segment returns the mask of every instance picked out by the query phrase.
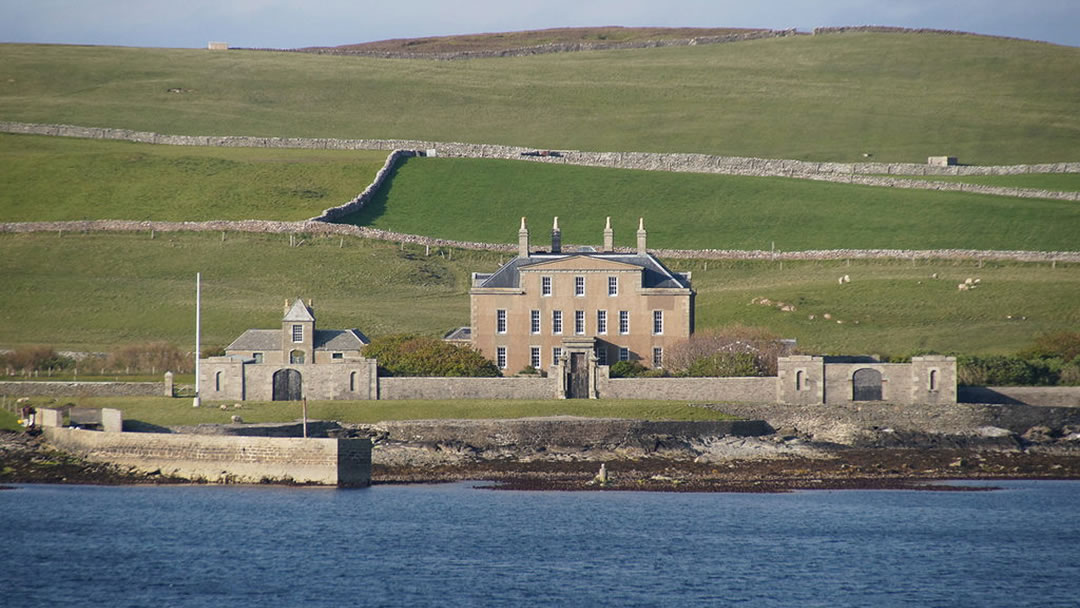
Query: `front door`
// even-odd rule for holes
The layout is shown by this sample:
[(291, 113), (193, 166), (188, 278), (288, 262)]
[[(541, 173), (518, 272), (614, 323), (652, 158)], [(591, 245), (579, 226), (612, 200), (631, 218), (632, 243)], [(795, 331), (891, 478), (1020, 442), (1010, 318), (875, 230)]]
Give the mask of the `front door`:
[(882, 400), (882, 377), (879, 371), (867, 368), (858, 370), (853, 374), (853, 401), (871, 401)]
[(273, 373), (273, 394), (272, 399), (276, 401), (296, 401), (302, 399), (302, 379), (299, 371), (292, 369), (283, 369)]
[(588, 398), (588, 374), (586, 357), (586, 353), (574, 352), (570, 354), (569, 368), (568, 398)]

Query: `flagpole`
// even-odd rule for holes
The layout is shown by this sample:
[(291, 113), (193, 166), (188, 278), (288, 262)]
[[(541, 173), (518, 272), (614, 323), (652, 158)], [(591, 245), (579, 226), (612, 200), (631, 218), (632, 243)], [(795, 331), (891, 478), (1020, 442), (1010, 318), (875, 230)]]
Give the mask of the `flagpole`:
[(196, 278), (196, 320), (195, 343), (195, 396), (193, 402), (193, 407), (200, 407), (200, 367), (201, 345), (201, 273), (197, 273)]

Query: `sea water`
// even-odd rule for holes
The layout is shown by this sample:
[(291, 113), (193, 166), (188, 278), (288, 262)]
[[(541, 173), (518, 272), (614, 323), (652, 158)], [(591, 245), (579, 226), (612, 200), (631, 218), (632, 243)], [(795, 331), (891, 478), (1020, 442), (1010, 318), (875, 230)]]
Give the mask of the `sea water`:
[(5, 531), (0, 564), (1, 606), (260, 606), (712, 606), (1080, 606), (1080, 481), (995, 482), (996, 491), (806, 491), (787, 494), (686, 494), (630, 492), (524, 492), (477, 489), (474, 484), (383, 486), (355, 490), (206, 486), (106, 487), (27, 485), (0, 492), (0, 520)]

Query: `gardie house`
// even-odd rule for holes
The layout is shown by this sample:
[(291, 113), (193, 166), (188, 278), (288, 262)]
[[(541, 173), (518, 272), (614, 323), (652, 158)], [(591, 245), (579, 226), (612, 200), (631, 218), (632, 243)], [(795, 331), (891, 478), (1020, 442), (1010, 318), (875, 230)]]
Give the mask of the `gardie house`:
[(635, 253), (615, 252), (610, 216), (603, 231), (603, 248), (581, 247), (574, 251), (563, 251), (557, 216), (553, 222), (551, 250), (531, 252), (525, 217), (520, 224), (518, 256), (493, 273), (473, 273), (471, 292), (471, 338), (473, 346), (495, 362), (507, 375), (531, 367), (542, 371), (563, 362), (573, 369), (592, 365), (607, 365), (622, 360), (638, 361), (648, 367), (662, 367), (665, 349), (688, 338), (693, 331), (694, 297), (689, 273), (673, 272), (646, 250), (646, 232), (640, 219)]

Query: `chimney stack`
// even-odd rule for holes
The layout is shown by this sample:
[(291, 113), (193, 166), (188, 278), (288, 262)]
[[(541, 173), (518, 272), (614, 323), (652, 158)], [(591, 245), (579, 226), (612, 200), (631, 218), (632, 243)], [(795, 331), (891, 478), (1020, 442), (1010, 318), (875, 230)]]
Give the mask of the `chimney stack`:
[(561, 253), (561, 232), (558, 225), (558, 217), (555, 215), (552, 230), (552, 238), (551, 253)]
[(526, 217), (521, 217), (521, 224), (518, 235), (519, 239), (519, 258), (529, 258), (529, 237), (526, 225)]
[(637, 255), (646, 255), (646, 233), (643, 222), (643, 218), (639, 218), (639, 227), (637, 231)]
[(606, 225), (603, 234), (603, 252), (607, 252), (609, 253), (614, 251), (614, 245), (613, 243), (614, 235), (612, 227), (611, 229), (610, 216), (606, 217)]

